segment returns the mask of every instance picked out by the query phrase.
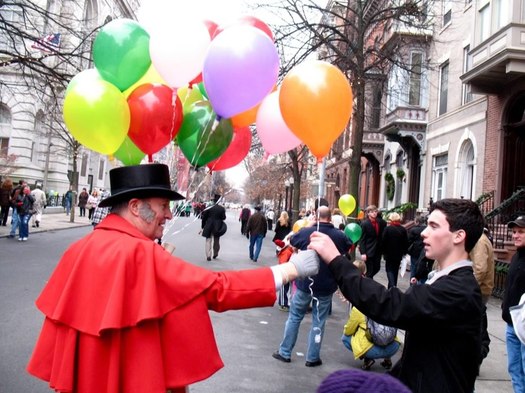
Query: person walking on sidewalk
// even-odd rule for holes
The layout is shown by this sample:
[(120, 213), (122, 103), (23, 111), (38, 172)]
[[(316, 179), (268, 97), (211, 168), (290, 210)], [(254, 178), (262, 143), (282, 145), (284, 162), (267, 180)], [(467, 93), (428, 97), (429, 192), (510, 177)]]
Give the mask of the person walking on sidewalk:
[(239, 220), (241, 223), (241, 234), (249, 238), (249, 236), (246, 230), (247, 223), (251, 215), (251, 211), (248, 205), (245, 205), (242, 209), (239, 216)]
[[(310, 278), (300, 279), (295, 281), (297, 289), (291, 300), (289, 315), (284, 328), (284, 336), (278, 350), (271, 355), (276, 359), (285, 362), (290, 362), (292, 351), (296, 343), (301, 323), (313, 299), (312, 314), (312, 324), (309, 333), (305, 366), (310, 367), (320, 366), (322, 362), (320, 355), (322, 341), (326, 320), (331, 309), (333, 293), (337, 290), (337, 285), (327, 265), (322, 264), (318, 274)], [(327, 206), (321, 206), (318, 210), (318, 224), (300, 229), (296, 234), (291, 237), (290, 244), (300, 250), (306, 250), (310, 242), (310, 235), (317, 230), (327, 235), (336, 245), (336, 249), (341, 255), (348, 252), (352, 244), (342, 231), (333, 227), (330, 210)]]
[(246, 270), (217, 272), (204, 269), (174, 256), (155, 241), (162, 237), (165, 223), (173, 218), (170, 201), (184, 198), (171, 189), (168, 166), (160, 164), (118, 167), (110, 171), (111, 196), (100, 202), (99, 207), (112, 207), (112, 212), (88, 235), (71, 245), (65, 252), (37, 300), (36, 305), (44, 315), (44, 323), (27, 367), (29, 373), (48, 382), (53, 391), (80, 393), (111, 392), (183, 393), (188, 385), (206, 379), (223, 367), (215, 339), (209, 310), (220, 311), (272, 306), (276, 299), (276, 290), (289, 280), (314, 274), (319, 268), (319, 261), (312, 252), (302, 254), (285, 264)]
[(391, 374), (399, 379), (415, 393), (472, 393), (478, 372), (480, 352), (480, 329), (482, 310), (481, 292), (473, 273), (472, 263), (468, 259), (468, 254), (475, 245), (483, 231), (484, 218), (477, 204), (468, 199), (443, 199), (433, 203), (426, 228), (422, 233), (426, 256), (437, 261), (440, 270), (431, 273), (425, 285), (411, 286), (404, 292), (396, 287), (387, 289), (381, 284), (361, 275), (359, 271), (348, 259), (341, 255), (329, 237), (319, 232), (312, 233), (309, 248), (316, 251), (328, 266), (345, 298), (366, 315), (379, 323), (406, 330), (406, 335), (401, 358), (392, 369)]
[(263, 240), (266, 235), (267, 231), (267, 221), (264, 215), (262, 214), (260, 206), (255, 206), (255, 213), (251, 215), (247, 222), (246, 231), (249, 236), (249, 254), (250, 258), (253, 262), (257, 262), (262, 246)]
[(19, 241), (27, 241), (29, 236), (29, 221), (33, 213), (34, 199), (32, 195), (29, 186), (25, 185), (22, 189), (21, 193), (19, 193), (15, 202), (17, 207), (17, 210), (20, 222), (19, 235)]
[(83, 188), (78, 198), (79, 214), (80, 217), (85, 217), (86, 215), (86, 206), (88, 201), (89, 195), (86, 188)]
[(24, 180), (19, 180), (18, 186), (14, 188), (11, 194), (12, 217), (11, 224), (11, 228), (10, 233), (8, 237), (13, 239), (16, 235), (16, 231), (18, 230), (20, 238), (20, 220), (18, 212), (18, 208), (16, 204), (17, 199), (22, 191), (23, 187), (27, 184)]
[(68, 191), (64, 194), (64, 206), (66, 214), (66, 215), (70, 215), (71, 210), (73, 202), (73, 188), (70, 184)]
[(385, 221), (378, 218), (378, 208), (374, 205), (370, 205), (365, 209), (367, 218), (361, 223), (362, 235), (358, 245), (361, 254), (361, 258), (365, 261), (367, 268), (367, 277), (373, 278), (380, 270), (381, 262), (381, 242), (383, 235), (383, 231), (386, 225)]
[(502, 303), (502, 318), (507, 323), (506, 330), (506, 343), (508, 358), (508, 371), (511, 378), (514, 391), (522, 393), (525, 392), (525, 346), (519, 339), (515, 331), (510, 313), (509, 308), (518, 305), (520, 299), (525, 292), (525, 216), (520, 216), (507, 224), (508, 228), (512, 230), (512, 238), (517, 249), (511, 260), (505, 285), (504, 297)]
[(383, 232), (381, 243), (382, 252), (385, 259), (385, 266), (388, 282), (388, 288), (397, 286), (400, 264), (401, 266), (401, 260), (408, 251), (408, 236), (407, 231), (401, 224), (401, 218), (399, 213), (394, 212), (389, 214), (388, 219), (388, 224)]
[(34, 203), (33, 208), (34, 212), (32, 216), (32, 227), (39, 227), (42, 219), (43, 210), (46, 206), (46, 202), (47, 203), (45, 194), (42, 190), (40, 184), (37, 184), (35, 189), (30, 193), (34, 199)]
[(220, 237), (226, 233), (227, 227), (225, 221), (226, 217), (225, 208), (218, 203), (222, 195), (215, 194), (214, 199), (214, 205), (204, 210), (201, 216), (202, 219), (201, 224), (201, 235), (206, 238), (205, 250), (207, 261), (211, 260), (213, 249), (213, 260), (218, 257), (220, 249)]
[(11, 205), (11, 194), (13, 186), (11, 179), (7, 178), (2, 182), (0, 189), (0, 226), (6, 226)]

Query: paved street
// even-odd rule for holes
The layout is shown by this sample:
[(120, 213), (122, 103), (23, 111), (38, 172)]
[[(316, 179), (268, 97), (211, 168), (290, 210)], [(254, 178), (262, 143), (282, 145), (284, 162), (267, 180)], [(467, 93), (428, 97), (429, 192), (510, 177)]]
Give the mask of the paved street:
[[(360, 365), (340, 341), (342, 327), (347, 318), (348, 305), (335, 295), (332, 315), (328, 321), (321, 354), (324, 365), (314, 368), (304, 367), (304, 356), (310, 316), (304, 321), (291, 363), (286, 365), (272, 358), (271, 354), (279, 345), (287, 315), (276, 307), (211, 314), (219, 348), (225, 364), (224, 368), (207, 380), (193, 385), (191, 393), (244, 392), (268, 393), (287, 392), (296, 393), (313, 392), (324, 377), (336, 370)], [(42, 393), (50, 391), (45, 383), (27, 375), (24, 369), (42, 322), (42, 316), (34, 305), (34, 301), (64, 249), (72, 242), (92, 230), (87, 219), (77, 217), (74, 224), (70, 223), (64, 213), (43, 215), (41, 228), (30, 228), (29, 241), (24, 243), (6, 237), (9, 227), (0, 227), (0, 354), (0, 393)], [(164, 239), (176, 245), (176, 254), (192, 263), (217, 270), (254, 268), (260, 265), (268, 266), (276, 263), (272, 241), (273, 231), (265, 239), (262, 253), (258, 265), (248, 259), (248, 240), (241, 236), (236, 212), (228, 212), (228, 231), (221, 241), (221, 251), (218, 259), (207, 263), (204, 252), (204, 238), (198, 235), (201, 223), (193, 217), (176, 218)], [(506, 369), (506, 356), (504, 338), (504, 326), (499, 312), (500, 301), (492, 298), (489, 307), (489, 329), (492, 341), (489, 356), (484, 363), (476, 387), (476, 393), (511, 393), (512, 389)], [(405, 276), (400, 282), (400, 287), (406, 288), (409, 279)], [(387, 282), (383, 269), (378, 277), (378, 281)], [(374, 371), (383, 372), (382, 368), (376, 363)]]

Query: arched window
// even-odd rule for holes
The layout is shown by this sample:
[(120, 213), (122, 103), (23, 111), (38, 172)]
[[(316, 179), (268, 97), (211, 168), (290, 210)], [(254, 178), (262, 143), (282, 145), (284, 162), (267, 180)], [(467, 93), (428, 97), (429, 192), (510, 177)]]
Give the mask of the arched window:
[(7, 156), (8, 154), (9, 140), (11, 132), (11, 123), (12, 119), (10, 110), (4, 105), (0, 104), (0, 156)]
[(467, 199), (473, 199), (474, 177), (475, 159), (474, 148), (471, 140), (469, 139), (464, 141), (461, 147), (459, 157), (458, 177), (459, 183), (460, 197)]

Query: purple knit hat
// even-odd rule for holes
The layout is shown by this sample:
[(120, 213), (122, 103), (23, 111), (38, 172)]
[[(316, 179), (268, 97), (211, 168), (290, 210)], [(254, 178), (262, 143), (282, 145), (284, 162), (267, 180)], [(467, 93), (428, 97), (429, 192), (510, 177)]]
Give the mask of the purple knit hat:
[(316, 393), (411, 393), (410, 389), (393, 377), (389, 375), (354, 369), (347, 369), (334, 372), (324, 379), (318, 388)]

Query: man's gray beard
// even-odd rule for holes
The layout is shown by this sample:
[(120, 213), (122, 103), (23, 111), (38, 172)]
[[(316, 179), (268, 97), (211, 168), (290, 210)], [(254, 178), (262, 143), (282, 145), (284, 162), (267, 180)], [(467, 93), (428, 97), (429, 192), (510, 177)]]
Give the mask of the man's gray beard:
[(152, 223), (155, 218), (155, 213), (152, 209), (150, 204), (147, 202), (143, 201), (139, 206), (139, 217), (149, 224)]

